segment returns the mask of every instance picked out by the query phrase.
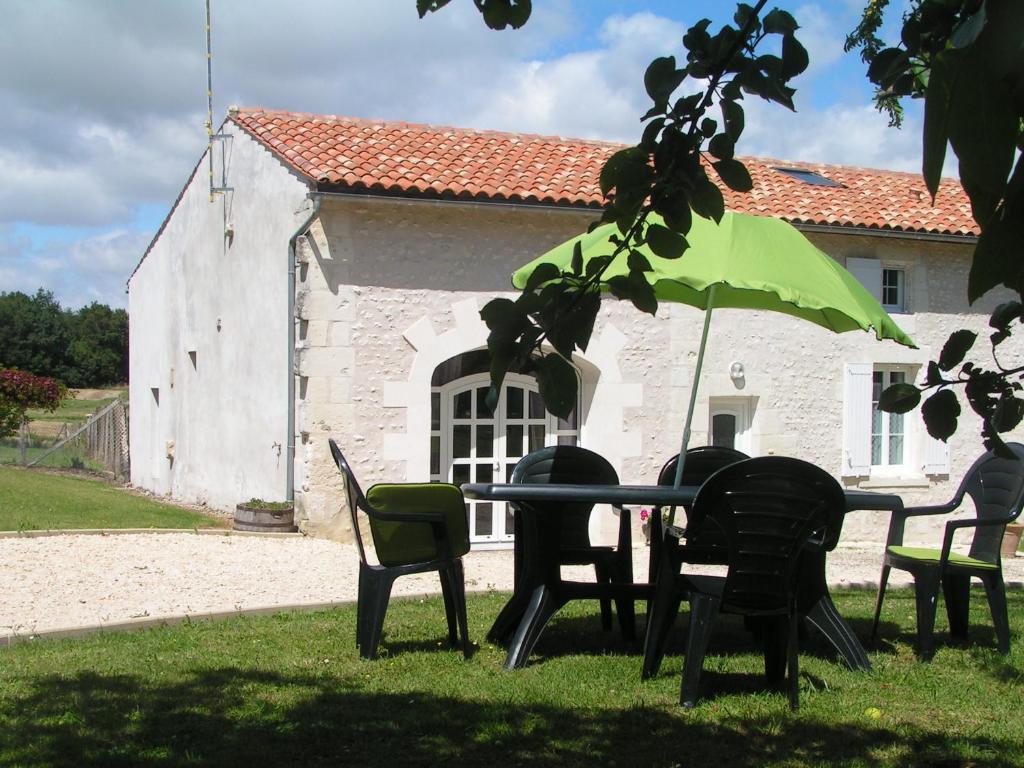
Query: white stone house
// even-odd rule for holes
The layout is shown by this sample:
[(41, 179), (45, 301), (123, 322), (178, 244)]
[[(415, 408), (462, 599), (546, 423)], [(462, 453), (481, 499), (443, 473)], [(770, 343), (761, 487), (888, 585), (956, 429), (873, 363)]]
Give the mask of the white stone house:
[[(132, 483), (155, 493), (225, 509), (252, 497), (294, 500), (305, 531), (340, 538), (350, 536), (338, 477), (326, 441), (335, 436), (366, 486), (380, 480), (486, 480), (505, 477), (520, 455), (543, 444), (575, 441), (608, 457), (625, 483), (653, 482), (662, 464), (678, 447), (704, 313), (688, 307), (663, 305), (654, 319), (613, 301), (605, 301), (590, 349), (575, 360), (582, 388), (574, 418), (563, 423), (543, 412), (533, 380), (510, 374), (497, 414), (484, 410), (486, 329), (477, 312), (490, 298), (510, 290), (510, 271), (584, 229), (599, 214), (599, 167), (618, 146), (605, 143), (255, 110), (231, 110), (209, 157), (204, 155), (129, 281)], [(911, 350), (861, 332), (838, 335), (787, 316), (731, 310), (715, 312), (690, 445), (725, 441), (749, 453), (798, 456), (824, 467), (849, 487), (896, 490), (910, 503), (947, 498), (981, 449), (977, 422), (967, 413), (949, 446), (929, 439), (918, 416), (896, 417), (874, 413), (871, 399), (889, 381), (918, 379), (951, 331), (966, 326), (982, 332), (999, 295), (968, 307), (966, 283), (975, 231), (967, 199), (957, 182), (944, 181), (934, 208), (919, 175), (748, 158), (755, 190), (726, 196), (732, 210), (784, 217), (863, 280), (921, 347)], [(469, 517), (476, 546), (508, 543), (511, 531), (504, 506), (472, 503)], [(882, 540), (886, 517), (859, 512), (847, 520), (844, 539)]]

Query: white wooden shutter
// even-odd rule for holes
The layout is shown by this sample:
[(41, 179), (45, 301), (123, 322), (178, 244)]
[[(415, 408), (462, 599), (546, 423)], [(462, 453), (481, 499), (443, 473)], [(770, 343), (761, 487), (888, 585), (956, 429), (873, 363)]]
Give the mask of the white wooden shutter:
[[(926, 475), (941, 475), (949, 473), (949, 447), (947, 443), (933, 438), (929, 435), (922, 420), (920, 424), (923, 433), (924, 447), (924, 455), (923, 470)], [(920, 419), (920, 413), (916, 410), (913, 414)]]
[(869, 363), (847, 363), (844, 372), (843, 462), (841, 474), (845, 476), (866, 476), (870, 474), (871, 458), (871, 421), (873, 366)]
[(877, 259), (848, 257), (846, 261), (846, 268), (871, 294), (875, 299), (881, 302), (882, 296), (882, 271), (881, 262)]

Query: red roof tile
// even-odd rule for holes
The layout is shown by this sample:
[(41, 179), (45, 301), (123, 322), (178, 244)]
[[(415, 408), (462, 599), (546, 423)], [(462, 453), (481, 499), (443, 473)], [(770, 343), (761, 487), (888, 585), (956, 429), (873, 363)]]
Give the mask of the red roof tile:
[[(597, 207), (602, 203), (597, 177), (605, 160), (623, 145), (601, 142), (274, 111), (243, 109), (232, 115), (232, 120), (322, 190), (384, 193), (408, 196)], [(942, 179), (936, 206), (932, 206), (920, 174), (743, 157), (755, 185), (750, 193), (736, 193), (723, 187), (729, 210), (777, 216), (796, 223), (949, 235), (977, 235), (967, 196), (957, 180)], [(842, 186), (812, 185), (777, 170), (781, 167), (812, 171)]]

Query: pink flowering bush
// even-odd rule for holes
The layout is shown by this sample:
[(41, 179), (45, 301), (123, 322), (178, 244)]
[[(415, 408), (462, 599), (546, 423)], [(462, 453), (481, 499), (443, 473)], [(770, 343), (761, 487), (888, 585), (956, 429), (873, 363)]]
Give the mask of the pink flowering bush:
[(0, 438), (16, 434), (26, 411), (31, 408), (55, 411), (67, 393), (66, 387), (59, 381), (51, 378), (38, 376), (18, 370), (0, 368)]

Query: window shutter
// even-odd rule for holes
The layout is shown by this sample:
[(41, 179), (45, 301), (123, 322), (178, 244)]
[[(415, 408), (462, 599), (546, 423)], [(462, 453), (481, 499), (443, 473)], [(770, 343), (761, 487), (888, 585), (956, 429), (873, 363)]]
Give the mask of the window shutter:
[[(924, 429), (924, 457), (923, 470), (926, 475), (938, 475), (949, 474), (949, 448), (948, 443), (932, 438)], [(915, 414), (920, 413), (915, 410)]]
[(866, 476), (870, 474), (870, 462), (872, 387), (873, 366), (869, 363), (848, 363), (845, 367), (844, 381), (843, 464), (841, 474), (845, 476)]
[(875, 299), (881, 302), (882, 294), (882, 271), (881, 262), (877, 259), (848, 257), (846, 261), (846, 268), (871, 294)]

